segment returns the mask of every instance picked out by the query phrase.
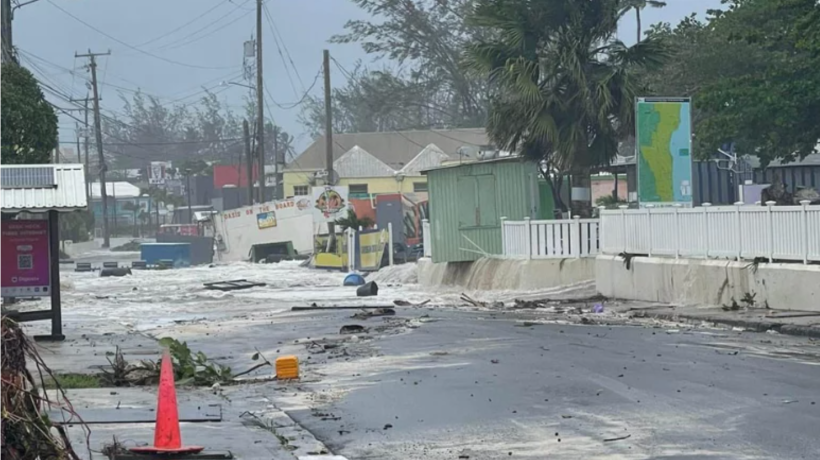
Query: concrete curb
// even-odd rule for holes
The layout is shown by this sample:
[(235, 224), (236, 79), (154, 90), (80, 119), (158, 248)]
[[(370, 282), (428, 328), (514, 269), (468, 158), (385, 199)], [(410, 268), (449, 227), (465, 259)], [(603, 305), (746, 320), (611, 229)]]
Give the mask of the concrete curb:
[(690, 322), (700, 322), (705, 321), (735, 327), (739, 327), (756, 332), (765, 332), (771, 330), (784, 334), (814, 338), (820, 338), (820, 328), (808, 326), (795, 325), (786, 323), (754, 320), (712, 317), (707, 315), (699, 315), (683, 313), (667, 313), (663, 312), (655, 313), (647, 312), (647, 315), (659, 319), (673, 321), (679, 321), (684, 320)]

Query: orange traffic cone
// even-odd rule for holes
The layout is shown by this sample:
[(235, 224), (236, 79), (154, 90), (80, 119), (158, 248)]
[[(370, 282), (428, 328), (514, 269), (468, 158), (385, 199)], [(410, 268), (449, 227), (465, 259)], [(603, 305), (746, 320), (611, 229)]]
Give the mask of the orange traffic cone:
[(156, 420), (154, 446), (148, 447), (137, 447), (129, 449), (135, 453), (149, 454), (164, 453), (199, 453), (205, 448), (197, 446), (182, 446), (172, 363), (169, 352), (166, 348), (162, 358), (158, 397), (157, 415)]

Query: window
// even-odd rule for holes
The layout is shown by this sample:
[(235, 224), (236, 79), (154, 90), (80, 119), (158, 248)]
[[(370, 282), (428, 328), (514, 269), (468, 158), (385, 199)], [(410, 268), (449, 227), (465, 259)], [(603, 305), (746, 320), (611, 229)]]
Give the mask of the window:
[(307, 185), (301, 185), (299, 186), (294, 186), (294, 196), (306, 196), (309, 194), (309, 190)]
[(414, 182), (413, 185), (413, 192), (417, 193), (422, 192), (427, 192), (428, 190), (428, 186), (427, 182)]
[(350, 184), (349, 187), (349, 193), (352, 194), (368, 194), (368, 184)]

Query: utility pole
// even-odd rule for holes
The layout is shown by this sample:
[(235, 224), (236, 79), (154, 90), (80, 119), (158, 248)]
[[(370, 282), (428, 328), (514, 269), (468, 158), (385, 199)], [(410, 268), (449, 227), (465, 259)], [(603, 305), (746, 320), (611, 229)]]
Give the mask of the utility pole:
[(262, 203), (266, 201), (265, 188), (265, 154), (264, 131), (264, 95), (263, 72), (262, 43), (262, 14), (263, 0), (257, 0), (256, 48), (257, 70), (257, 82), (256, 86), (257, 104), (258, 124), (257, 128), (259, 171), (259, 190), (260, 198), (259, 202)]
[(276, 183), (274, 190), (274, 194), (273, 198), (280, 201), (283, 197), (281, 195), (282, 188), (282, 184), (279, 176), (283, 173), (279, 166), (279, 150), (278, 137), (279, 131), (278, 126), (274, 124), (273, 129), (273, 145), (274, 167), (274, 175)]
[[(327, 175), (326, 184), (332, 184), (333, 170), (333, 151), (332, 128), (331, 93), (330, 74), (330, 56), (328, 50), (323, 50), (323, 57), (324, 85), (325, 109), (325, 129), (326, 167)], [(335, 226), (334, 222), (328, 222), (329, 245), (333, 246), (335, 242)]]
[(96, 70), (97, 66), (96, 61), (96, 56), (105, 56), (110, 55), (110, 51), (103, 53), (92, 53), (89, 49), (88, 53), (82, 54), (75, 53), (75, 57), (88, 57), (90, 60), (89, 66), (92, 76), (92, 81), (94, 109), (94, 127), (99, 160), (99, 176), (102, 205), (103, 232), (104, 240), (102, 247), (106, 249), (110, 247), (107, 194), (105, 177), (105, 173), (107, 169), (104, 158), (101, 125), (98, 88)]
[(11, 0), (2, 0), (2, 20), (1, 18), (2, 26), (2, 34), (0, 38), (2, 41), (2, 62), (14, 62), (12, 34), (12, 11)]
[(245, 147), (245, 154), (247, 162), (247, 176), (248, 198), (248, 205), (252, 205), (254, 201), (253, 178), (253, 160), (251, 150), (250, 133), (248, 119), (243, 119), (243, 132)]
[[(89, 139), (91, 130), (89, 124), (89, 109), (88, 104), (91, 99), (87, 96), (83, 99), (70, 99), (70, 102), (84, 102), (84, 126), (83, 132), (84, 144), (84, 161), (85, 169), (86, 195), (87, 202), (90, 206), (91, 198), (91, 190), (89, 154)], [(79, 144), (78, 147), (78, 160), (80, 159), (79, 150)], [(81, 159), (79, 163), (84, 163)]]

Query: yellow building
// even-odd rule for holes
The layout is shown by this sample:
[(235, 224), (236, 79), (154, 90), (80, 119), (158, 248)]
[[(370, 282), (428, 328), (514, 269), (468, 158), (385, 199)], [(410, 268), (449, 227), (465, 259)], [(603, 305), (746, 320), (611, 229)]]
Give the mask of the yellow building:
[[(488, 143), (484, 129), (454, 129), (392, 132), (337, 134), (333, 136), (334, 146), (334, 169), (339, 177), (339, 185), (348, 185), (351, 198), (390, 193), (399, 193), (414, 197), (421, 201), (427, 199), (427, 182), (421, 171), (452, 161), (474, 161), (478, 151)], [(325, 170), (325, 141), (323, 136), (314, 141), (307, 149), (287, 166), (284, 173), (284, 191), (286, 196), (310, 195), (311, 185), (316, 184), (316, 173)]]

